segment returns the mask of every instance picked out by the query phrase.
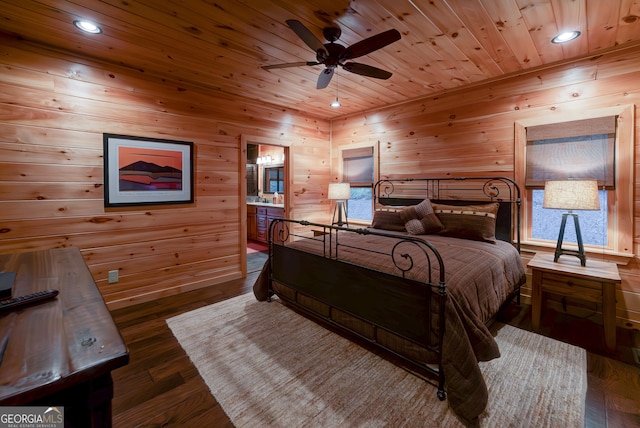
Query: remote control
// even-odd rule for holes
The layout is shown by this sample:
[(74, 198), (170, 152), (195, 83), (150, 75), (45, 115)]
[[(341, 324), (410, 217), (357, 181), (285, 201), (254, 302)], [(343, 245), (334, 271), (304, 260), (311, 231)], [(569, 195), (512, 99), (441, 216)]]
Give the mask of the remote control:
[(16, 309), (29, 305), (51, 299), (57, 296), (59, 292), (58, 290), (51, 289), (8, 299), (0, 300), (0, 312), (2, 311)]

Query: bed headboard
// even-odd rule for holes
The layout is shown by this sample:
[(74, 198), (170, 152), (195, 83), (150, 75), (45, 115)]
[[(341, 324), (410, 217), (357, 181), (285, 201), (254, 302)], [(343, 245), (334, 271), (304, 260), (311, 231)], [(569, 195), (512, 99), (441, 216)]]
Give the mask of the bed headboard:
[(374, 206), (376, 210), (395, 208), (412, 205), (416, 205), (428, 198), (433, 202), (450, 205), (478, 205), (493, 202), (499, 203), (499, 207), (496, 222), (496, 238), (508, 242), (514, 242), (520, 252), (520, 215), (521, 199), (520, 188), (514, 180), (506, 177), (478, 177), (470, 178), (460, 177), (452, 178), (391, 178), (379, 180), (374, 186)]

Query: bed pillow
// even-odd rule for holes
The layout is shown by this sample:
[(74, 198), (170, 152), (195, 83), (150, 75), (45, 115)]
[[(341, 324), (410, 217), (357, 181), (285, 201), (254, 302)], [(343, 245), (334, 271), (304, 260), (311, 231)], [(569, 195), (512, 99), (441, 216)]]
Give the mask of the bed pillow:
[(374, 214), (371, 227), (373, 228), (391, 231), (405, 231), (405, 225), (398, 211), (375, 211)]
[(492, 203), (481, 205), (476, 205), (458, 206), (438, 204), (434, 203), (432, 208), (444, 226), (440, 234), (443, 235), (472, 240), (491, 242), (496, 243), (495, 230), (496, 218), (499, 207), (499, 203)]
[(443, 225), (433, 210), (432, 205), (429, 199), (426, 199), (415, 206), (411, 206), (404, 209), (399, 213), (406, 229), (411, 234), (427, 234), (436, 233), (443, 229)]

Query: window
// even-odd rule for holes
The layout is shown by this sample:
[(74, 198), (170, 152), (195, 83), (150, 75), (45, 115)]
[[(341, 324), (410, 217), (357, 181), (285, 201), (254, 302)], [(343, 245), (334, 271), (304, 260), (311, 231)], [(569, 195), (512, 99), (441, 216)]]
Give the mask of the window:
[[(563, 210), (553, 210), (541, 208), (544, 195), (544, 185), (547, 180), (596, 179), (603, 190), (599, 191), (601, 200), (600, 211), (578, 211), (584, 243), (606, 247), (608, 243), (606, 231), (608, 212), (606, 200), (608, 191), (615, 188), (614, 170), (615, 164), (615, 154), (616, 116), (602, 117), (526, 127), (526, 177), (525, 186), (531, 189), (531, 238), (536, 239), (553, 240), (558, 238), (558, 230), (556, 225), (560, 224)], [(574, 228), (567, 228), (563, 241), (577, 243), (577, 239)]]
[(349, 182), (351, 187), (351, 197), (348, 201), (347, 206), (347, 214), (349, 219), (356, 220), (372, 221), (373, 193), (374, 172), (373, 151), (373, 147), (366, 147), (362, 148), (342, 150), (343, 182)]
[[(558, 237), (563, 210), (542, 209), (545, 181), (553, 179), (598, 179), (601, 211), (578, 211), (582, 236), (587, 250), (617, 254), (631, 255), (633, 251), (633, 112), (633, 106), (622, 106), (592, 112), (590, 116), (552, 123), (538, 119), (516, 123), (516, 180), (523, 189), (523, 220), (524, 242), (533, 245), (554, 247)], [(564, 242), (575, 243), (576, 239), (573, 227), (567, 227)]]
[(284, 191), (284, 168), (283, 164), (278, 166), (264, 166), (264, 188), (263, 192), (266, 193), (276, 193), (274, 192), (283, 193)]

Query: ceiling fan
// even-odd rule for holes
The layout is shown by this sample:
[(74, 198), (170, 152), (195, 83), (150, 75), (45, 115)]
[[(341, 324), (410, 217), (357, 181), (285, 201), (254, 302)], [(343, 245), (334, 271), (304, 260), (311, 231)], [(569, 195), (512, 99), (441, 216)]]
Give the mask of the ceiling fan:
[(313, 66), (323, 64), (326, 68), (320, 73), (317, 83), (317, 89), (326, 88), (331, 80), (336, 67), (340, 65), (344, 70), (361, 75), (381, 79), (388, 79), (393, 73), (368, 65), (349, 61), (355, 58), (366, 55), (401, 39), (400, 33), (394, 29), (366, 38), (348, 47), (335, 43), (341, 36), (341, 29), (337, 27), (328, 27), (323, 29), (323, 36), (329, 43), (324, 44), (303, 24), (297, 20), (286, 20), (287, 25), (316, 53), (316, 61), (306, 61), (262, 66), (263, 70), (304, 66)]

